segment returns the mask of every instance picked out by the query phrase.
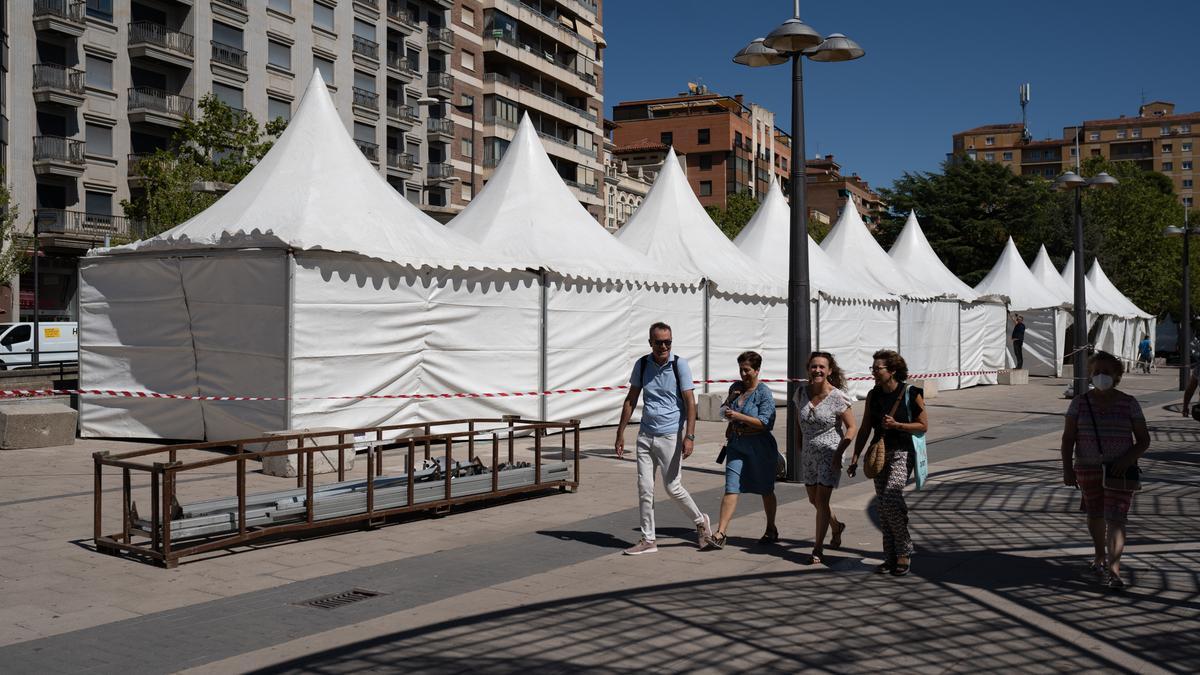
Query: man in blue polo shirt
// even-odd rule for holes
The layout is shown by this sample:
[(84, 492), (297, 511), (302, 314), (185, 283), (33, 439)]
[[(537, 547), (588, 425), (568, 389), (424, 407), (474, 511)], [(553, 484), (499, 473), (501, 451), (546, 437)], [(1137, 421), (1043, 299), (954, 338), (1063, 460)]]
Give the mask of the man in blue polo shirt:
[(624, 433), (635, 409), (640, 395), (644, 394), (644, 406), (636, 445), (637, 481), (642, 539), (635, 545), (623, 552), (629, 556), (657, 552), (654, 513), (654, 472), (660, 470), (665, 488), (672, 499), (697, 526), (698, 544), (702, 548), (706, 545), (711, 532), (709, 516), (700, 512), (693, 499), (681, 484), (681, 464), (694, 450), (696, 411), (692, 374), (686, 360), (671, 353), (672, 335), (670, 326), (659, 321), (650, 327), (649, 336), (652, 353), (636, 361), (631, 377), (629, 392), (624, 401), (615, 443), (617, 457), (624, 457)]

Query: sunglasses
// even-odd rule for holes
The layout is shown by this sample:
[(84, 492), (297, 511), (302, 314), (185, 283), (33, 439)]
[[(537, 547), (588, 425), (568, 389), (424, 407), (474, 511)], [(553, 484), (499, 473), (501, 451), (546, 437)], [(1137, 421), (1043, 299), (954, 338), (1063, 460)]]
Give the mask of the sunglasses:
[(884, 367), (871, 367), (871, 372), (888, 372), (888, 368)]
[(671, 339), (667, 339), (665, 340), (651, 340), (651, 345), (669, 347), (673, 344)]

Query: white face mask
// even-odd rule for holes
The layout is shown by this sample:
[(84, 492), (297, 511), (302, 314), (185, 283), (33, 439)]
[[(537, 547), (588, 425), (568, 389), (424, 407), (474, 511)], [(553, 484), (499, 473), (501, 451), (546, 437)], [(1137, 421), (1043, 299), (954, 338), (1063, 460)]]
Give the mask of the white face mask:
[(1101, 373), (1097, 373), (1090, 378), (1097, 390), (1106, 391), (1112, 388), (1114, 384), (1114, 380), (1112, 376)]

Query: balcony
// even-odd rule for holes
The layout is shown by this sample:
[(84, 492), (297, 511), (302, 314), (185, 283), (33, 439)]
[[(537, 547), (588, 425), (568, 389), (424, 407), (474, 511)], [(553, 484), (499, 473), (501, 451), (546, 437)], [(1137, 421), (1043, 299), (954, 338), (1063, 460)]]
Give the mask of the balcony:
[(83, 174), (85, 166), (85, 145), (83, 141), (57, 136), (34, 136), (33, 141), (33, 161), (35, 173), (39, 175), (48, 175), (77, 178)]
[(371, 111), (378, 113), (379, 108), (379, 95), (375, 92), (353, 86), (352, 90), (353, 106)]
[(212, 52), (212, 61), (216, 63), (236, 69), (243, 72), (247, 71), (247, 52), (240, 48), (215, 41), (210, 41)]
[[(556, 117), (564, 118), (563, 112), (572, 113), (581, 119), (571, 119), (569, 115), (564, 117), (579, 126), (586, 127), (596, 124), (598, 118), (588, 111), (574, 106), (559, 99), (497, 73), (487, 73), (484, 78), (485, 87), (489, 82), (502, 87), (509, 87), (517, 91), (516, 95), (512, 95), (505, 92), (497, 92), (519, 104), (524, 104)], [(528, 94), (536, 98), (536, 101), (527, 101), (520, 94)], [(544, 106), (537, 107), (539, 101), (544, 101), (555, 107)]]
[(192, 98), (149, 87), (135, 87), (128, 90), (128, 107), (129, 121), (133, 123), (141, 123), (156, 124), (176, 128), (180, 127), (184, 118), (192, 114), (194, 102)]
[(452, 51), (454, 46), (453, 31), (448, 28), (442, 28), (438, 29), (428, 29), (428, 43), (431, 49), (438, 48), (444, 51)]
[(35, 30), (42, 31), (55, 32), (75, 38), (81, 37), (86, 29), (85, 12), (85, 3), (81, 0), (34, 0), (32, 17)]
[(386, 12), (388, 19), (402, 28), (412, 32), (419, 30), (420, 26), (419, 21), (406, 9), (402, 5), (401, 0), (388, 0)]
[(159, 24), (144, 21), (129, 23), (129, 51), (131, 58), (141, 57), (153, 59), (183, 68), (191, 68), (193, 63), (194, 49), (194, 39), (192, 35), (171, 29)]
[(420, 75), (418, 64), (414, 61), (398, 55), (392, 55), (388, 57), (388, 68), (393, 71), (404, 79), (410, 82)]
[[(578, 70), (573, 62), (562, 54), (545, 51), (533, 45), (522, 42), (515, 36), (505, 32), (496, 32), (492, 39), (483, 41), (483, 49), (494, 51), (511, 59), (542, 71), (547, 63), (558, 69), (545, 71), (556, 79), (569, 82), (574, 78), (583, 82), (577, 87), (582, 91), (587, 92), (589, 88), (594, 89), (596, 85), (596, 75)], [(577, 54), (575, 59), (588, 59)]]
[(85, 99), (84, 80), (84, 71), (55, 64), (34, 64), (33, 69), (33, 95), (35, 103), (54, 104), (72, 107), (78, 107), (82, 105)]
[(564, 179), (564, 182), (567, 186), (572, 187), (586, 193), (594, 195), (599, 195), (599, 188), (594, 184), (582, 184), (575, 181), (567, 180)]
[(454, 175), (453, 167), (447, 163), (430, 163), (427, 167), (427, 177), (434, 180), (444, 180)]
[(355, 60), (361, 63), (365, 60), (367, 65), (378, 67), (379, 57), (379, 46), (377, 42), (355, 35), (352, 38), (352, 55)]
[(455, 130), (455, 126), (452, 120), (443, 118), (427, 118), (426, 125), (428, 134), (432, 136), (441, 136), (448, 140), (453, 140)]
[(39, 230), (43, 233), (55, 233), (92, 239), (108, 237), (111, 244), (120, 244), (143, 238), (147, 235), (147, 228), (144, 222), (122, 216), (107, 214), (47, 208), (39, 208), (36, 212)]
[(397, 150), (387, 149), (387, 169), (401, 172), (410, 173), (414, 172), (416, 168), (416, 161), (414, 156), (409, 153), (403, 153)]
[(418, 111), (414, 106), (408, 105), (404, 105), (390, 101), (387, 104), (387, 117), (392, 120), (405, 124), (411, 125), (417, 123), (420, 119)]
[(239, 10), (243, 12), (247, 11), (247, 0), (213, 0), (218, 4), (225, 5)]
[(539, 8), (527, 4), (519, 0), (503, 0), (497, 5), (506, 13), (523, 23), (538, 30), (544, 34), (578, 51), (586, 53), (594, 52), (596, 45), (594, 41), (586, 38), (563, 24), (556, 9), (544, 14)]
[(429, 94), (442, 93), (446, 98), (453, 97), (454, 79), (449, 73), (441, 72), (430, 72), (427, 80)]
[(367, 141), (355, 139), (355, 143), (366, 158), (373, 163), (377, 163), (379, 159), (379, 145), (375, 143)]

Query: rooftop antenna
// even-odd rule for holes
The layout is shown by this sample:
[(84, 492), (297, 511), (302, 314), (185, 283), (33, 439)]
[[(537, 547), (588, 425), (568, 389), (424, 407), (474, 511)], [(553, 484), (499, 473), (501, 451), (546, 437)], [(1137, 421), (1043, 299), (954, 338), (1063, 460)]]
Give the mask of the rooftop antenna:
[(1032, 141), (1027, 122), (1027, 117), (1026, 108), (1031, 99), (1031, 88), (1029, 83), (1024, 83), (1019, 87), (1020, 97), (1020, 103), (1022, 114), (1022, 138), (1025, 143)]

